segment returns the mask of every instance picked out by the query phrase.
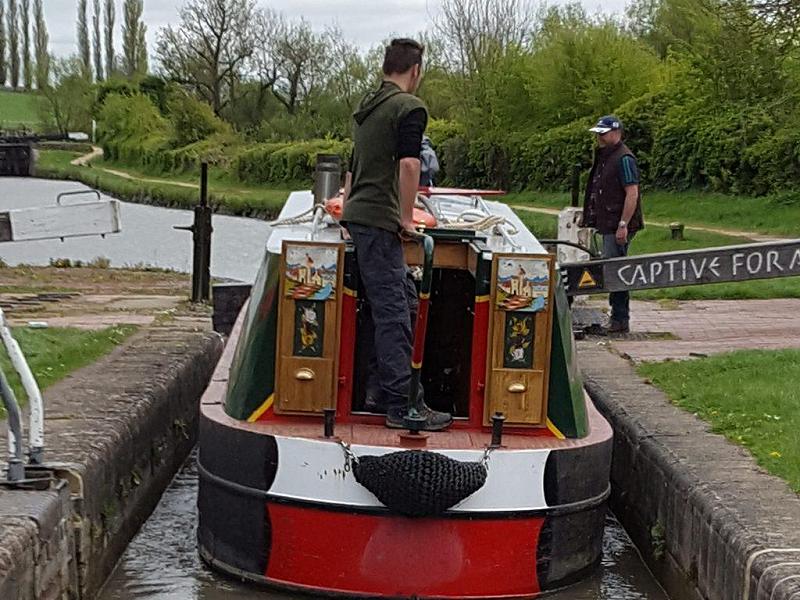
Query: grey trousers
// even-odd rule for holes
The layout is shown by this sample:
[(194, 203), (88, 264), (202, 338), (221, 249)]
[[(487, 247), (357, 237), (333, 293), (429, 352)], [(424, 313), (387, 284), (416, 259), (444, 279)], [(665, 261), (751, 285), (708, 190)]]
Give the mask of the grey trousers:
[(399, 235), (382, 229), (350, 223), (346, 226), (355, 245), (360, 279), (370, 306), (371, 319), (374, 330), (374, 359), (370, 360), (370, 373), (368, 377), (368, 396), (372, 395), (378, 410), (405, 406), (408, 398), (411, 370), (411, 354), (413, 342), (413, 325), (418, 305), (416, 289), (408, 273), (403, 254), (402, 245)]

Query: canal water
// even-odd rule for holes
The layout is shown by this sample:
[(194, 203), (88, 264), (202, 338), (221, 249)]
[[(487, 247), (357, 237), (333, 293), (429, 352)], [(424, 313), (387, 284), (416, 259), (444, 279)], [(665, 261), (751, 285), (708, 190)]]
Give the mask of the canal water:
[[(196, 497), (198, 480), (195, 460), (192, 456), (176, 476), (153, 514), (134, 539), (104, 587), (98, 600), (285, 600), (308, 597), (275, 593), (235, 582), (213, 573), (199, 559), (196, 548)], [(591, 578), (548, 596), (554, 600), (669, 600), (647, 569), (624, 531), (613, 517), (609, 517), (606, 526), (602, 564)]]
[[(191, 272), (192, 252), (192, 236), (190, 232), (175, 230), (173, 225), (187, 226), (193, 223), (193, 212), (121, 202), (121, 233), (101, 237), (97, 236), (49, 240), (4, 243), (0, 244), (0, 259), (12, 266), (22, 263), (34, 265), (48, 265), (51, 258), (65, 258), (87, 262), (99, 257), (109, 258), (112, 267), (144, 265), (167, 268), (183, 272)], [(213, 228), (211, 266), (212, 276), (253, 282), (262, 258), (270, 228), (265, 221), (238, 217), (214, 215), (212, 221)], [(85, 185), (75, 182), (6, 177), (0, 180), (0, 211), (11, 209), (55, 205), (57, 193), (89, 189)], [(94, 200), (91, 194), (64, 198), (64, 204)]]
[[(199, 560), (195, 545), (197, 476), (195, 460), (192, 456), (176, 476), (153, 514), (134, 539), (106, 584), (98, 600), (287, 600), (296, 597), (257, 589), (233, 582), (210, 571)], [(10, 265), (20, 264), (47, 265), (52, 257), (88, 261), (98, 256), (108, 258), (115, 267), (141, 264), (189, 272), (191, 264), (191, 234), (172, 229), (174, 225), (190, 225), (193, 212), (125, 203), (121, 203), (122, 233), (108, 236), (0, 244), (0, 258)], [(547, 597), (560, 600), (668, 600), (643, 563), (624, 531), (610, 516), (606, 528), (602, 564), (590, 579)], [(214, 215), (211, 275), (245, 281), (254, 280), (270, 228), (265, 221)], [(3, 178), (0, 182), (0, 211), (53, 204), (59, 192), (88, 189), (80, 183), (20, 178)], [(66, 200), (79, 201), (80, 197)]]

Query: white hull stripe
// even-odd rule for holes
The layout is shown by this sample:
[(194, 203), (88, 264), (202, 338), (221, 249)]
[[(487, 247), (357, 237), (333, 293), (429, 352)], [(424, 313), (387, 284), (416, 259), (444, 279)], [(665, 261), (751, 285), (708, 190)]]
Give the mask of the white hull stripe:
[[(329, 504), (341, 507), (368, 508), (382, 508), (383, 504), (370, 492), (356, 481), (351, 471), (345, 469), (345, 455), (342, 447), (336, 443), (311, 439), (276, 436), (278, 451), (278, 466), (275, 479), (269, 490), (269, 495), (278, 499)], [(550, 450), (544, 449), (526, 450), (495, 450), (489, 456), (487, 481), (481, 489), (451, 510), (455, 512), (500, 512), (542, 510), (548, 508), (544, 493), (543, 481), (546, 463)], [(483, 456), (483, 450), (437, 450), (436, 452), (457, 460), (479, 462)], [(395, 448), (355, 445), (351, 448), (356, 456), (388, 454), (399, 450)]]

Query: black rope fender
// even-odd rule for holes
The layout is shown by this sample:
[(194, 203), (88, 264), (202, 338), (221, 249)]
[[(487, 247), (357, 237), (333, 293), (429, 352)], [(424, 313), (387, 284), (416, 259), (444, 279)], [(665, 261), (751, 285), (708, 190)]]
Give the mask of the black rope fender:
[(371, 492), (382, 503), (392, 511), (408, 517), (428, 517), (440, 515), (477, 491), (485, 484), (488, 475), (487, 464), (491, 449), (487, 448), (482, 459), (477, 462), (466, 462), (457, 460), (438, 453), (420, 450), (403, 450), (379, 456), (368, 455), (357, 457), (347, 445), (342, 443), (346, 458), (346, 470), (351, 469), (357, 482)]

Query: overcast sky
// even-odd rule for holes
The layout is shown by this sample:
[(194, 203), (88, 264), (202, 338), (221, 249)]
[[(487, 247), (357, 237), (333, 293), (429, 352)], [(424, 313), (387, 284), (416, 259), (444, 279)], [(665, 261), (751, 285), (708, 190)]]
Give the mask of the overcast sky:
[[(258, 4), (276, 9), (289, 17), (304, 17), (320, 29), (328, 25), (337, 24), (347, 38), (366, 49), (393, 34), (411, 35), (425, 28), (431, 16), (436, 14), (440, 0), (258, 0)], [(76, 52), (75, 18), (77, 1), (73, 0), (45, 0), (44, 6), (50, 37), (52, 51), (59, 56), (65, 56)], [(163, 26), (178, 21), (178, 10), (185, 0), (144, 0), (144, 19), (148, 28), (147, 35), (151, 53), (159, 30)], [(590, 12), (623, 12), (627, 0), (581, 0)], [(121, 52), (121, 35), (119, 31), (122, 12), (122, 0), (116, 0), (117, 29), (115, 40)], [(567, 0), (551, 0), (548, 4), (563, 4)]]

